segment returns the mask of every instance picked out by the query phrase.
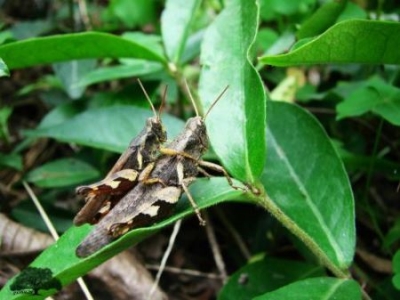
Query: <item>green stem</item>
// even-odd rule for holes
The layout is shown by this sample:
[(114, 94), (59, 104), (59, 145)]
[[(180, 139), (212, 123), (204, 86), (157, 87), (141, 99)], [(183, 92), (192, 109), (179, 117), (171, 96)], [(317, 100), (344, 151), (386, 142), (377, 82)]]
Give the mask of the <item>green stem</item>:
[(349, 274), (336, 266), (329, 258), (313, 239), (282, 211), (268, 196), (264, 191), (261, 195), (257, 196), (256, 201), (258, 203), (264, 208), (272, 214), (280, 223), (301, 240), (309, 249), (320, 261), (320, 263), (332, 272), (336, 277), (346, 279), (350, 278)]

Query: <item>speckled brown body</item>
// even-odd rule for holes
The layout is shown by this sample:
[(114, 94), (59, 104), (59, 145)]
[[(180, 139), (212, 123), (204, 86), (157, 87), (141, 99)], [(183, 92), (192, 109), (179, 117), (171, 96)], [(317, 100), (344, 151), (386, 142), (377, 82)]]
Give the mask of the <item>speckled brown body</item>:
[[(147, 119), (145, 126), (138, 136), (133, 139), (127, 149), (119, 158), (104, 180), (90, 185), (77, 187), (76, 192), (79, 195), (85, 197), (86, 203), (82, 209), (78, 213), (74, 219), (74, 225), (79, 226), (85, 223), (96, 223), (103, 215), (101, 211), (107, 202), (114, 204), (137, 183), (137, 176), (132, 180), (133, 176), (130, 177), (123, 189), (114, 188), (113, 185), (116, 181), (121, 181), (125, 178), (113, 178), (113, 175), (118, 173), (119, 171), (129, 169), (138, 174), (150, 163), (155, 161), (159, 154), (159, 150), (162, 143), (166, 142), (167, 135), (159, 117), (152, 117)], [(95, 188), (97, 186), (100, 188)]]
[(81, 257), (85, 257), (94, 253), (131, 229), (149, 225), (162, 218), (166, 217), (179, 199), (183, 191), (178, 176), (177, 168), (180, 163), (183, 167), (183, 174), (185, 179), (195, 178), (198, 174), (198, 162), (200, 158), (208, 148), (208, 141), (205, 124), (200, 117), (195, 117), (188, 120), (184, 129), (179, 136), (172, 141), (166, 148), (171, 149), (179, 153), (184, 153), (188, 156), (163, 154), (156, 160), (154, 168), (151, 173), (150, 178), (156, 178), (161, 182), (156, 182), (151, 184), (144, 182), (140, 182), (121, 199), (107, 215), (102, 218), (92, 231), (78, 247), (76, 251), (77, 256)]

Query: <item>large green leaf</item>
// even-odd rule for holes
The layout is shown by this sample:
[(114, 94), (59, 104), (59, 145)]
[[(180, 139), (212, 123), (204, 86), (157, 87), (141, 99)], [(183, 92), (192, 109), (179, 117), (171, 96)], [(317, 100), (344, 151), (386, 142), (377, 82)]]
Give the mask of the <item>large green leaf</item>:
[(46, 64), (77, 59), (94, 58), (118, 58), (127, 57), (144, 59), (162, 62), (166, 60), (155, 52), (138, 44), (117, 36), (104, 33), (89, 32), (83, 33), (56, 35), (47, 37), (30, 39), (7, 44), (0, 47), (0, 56), (6, 63), (10, 69), (22, 68), (42, 64)]
[(268, 104), (267, 160), (262, 179), (268, 197), (263, 205), (270, 209), (276, 217), (309, 247), (319, 258), (322, 262), (332, 270), (336, 269), (340, 274), (340, 269), (346, 269), (351, 263), (353, 258), (355, 245), (355, 230), (354, 201), (349, 181), (343, 165), (322, 127), (312, 116), (297, 106), (285, 103), (272, 102)]
[(251, 183), (256, 182), (263, 169), (265, 160), (265, 96), (263, 87), (259, 76), (251, 63), (249, 53), (256, 34), (258, 23), (258, 8), (255, 1), (241, 0), (228, 0), (226, 7), (207, 30), (205, 34), (202, 46), (201, 59), (202, 66), (199, 89), (199, 94), (204, 108), (208, 109), (211, 104), (226, 86), (230, 86), (223, 97), (213, 109), (210, 116), (206, 121), (209, 137), (214, 150), (224, 165), (235, 178)]
[(37, 186), (49, 188), (69, 186), (96, 179), (100, 175), (97, 169), (84, 162), (76, 159), (68, 158), (53, 161), (45, 164), (29, 172), (26, 177), (26, 180), (33, 183)]
[(323, 276), (324, 272), (321, 267), (296, 261), (276, 259), (276, 258), (267, 257), (260, 260), (249, 263), (233, 274), (220, 292), (218, 299), (223, 300), (235, 299), (236, 300), (245, 300), (250, 299), (263, 293), (277, 289), (295, 281), (310, 277)]
[(356, 300), (361, 300), (361, 293), (360, 286), (355, 281), (342, 279), (330, 278), (311, 278), (288, 285), (277, 290), (255, 298), (253, 300), (279, 300), (283, 299), (288, 300)]
[[(147, 118), (152, 116), (152, 112), (148, 109), (125, 105), (115, 105), (115, 106), (92, 109), (66, 120), (66, 121), (56, 125), (24, 132), (29, 136), (36, 137), (51, 137), (64, 142), (71, 142), (87, 146), (104, 149), (116, 152), (123, 152), (130, 142), (142, 129)], [(174, 137), (183, 128), (183, 122), (177, 118), (164, 114), (162, 118), (170, 138)]]
[[(48, 268), (52, 273), (61, 283), (64, 286), (70, 283), (113, 256), (125, 249), (137, 243), (152, 234), (183, 217), (194, 212), (186, 198), (180, 200), (174, 216), (151, 227), (137, 229), (130, 232), (111, 244), (105, 247), (93, 255), (83, 259), (78, 258), (75, 254), (75, 249), (92, 228), (86, 225), (81, 227), (72, 227), (60, 238), (58, 242), (44, 251), (30, 266), (43, 269)], [(210, 178), (196, 181), (190, 188), (191, 192), (199, 207), (204, 208), (221, 202), (240, 197), (242, 192), (237, 190), (233, 190), (227, 183), (225, 178)], [(9, 286), (16, 280), (12, 278), (0, 292), (0, 299), (32, 299), (32, 295), (20, 294), (13, 294)], [(55, 292), (55, 290), (47, 291), (40, 290), (41, 297), (49, 295)]]
[(193, 23), (195, 13), (201, 2), (200, 0), (169, 0), (167, 2), (161, 18), (162, 35), (166, 53), (172, 63), (178, 64), (180, 62), (182, 53), (186, 43), (191, 27), (192, 21)]
[(277, 66), (288, 66), (310, 64), (339, 63), (356, 63), (379, 64), (400, 64), (400, 57), (398, 49), (400, 48), (400, 24), (397, 22), (389, 22), (365, 20), (350, 20), (341, 22), (333, 26), (317, 38), (308, 42), (300, 41), (301, 45), (297, 48), (286, 54), (266, 56), (260, 58), (261, 63)]

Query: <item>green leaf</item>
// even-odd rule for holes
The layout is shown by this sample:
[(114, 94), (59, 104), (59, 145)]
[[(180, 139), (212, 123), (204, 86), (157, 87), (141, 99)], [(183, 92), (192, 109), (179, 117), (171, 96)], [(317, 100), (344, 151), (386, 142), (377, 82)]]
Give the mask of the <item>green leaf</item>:
[[(63, 286), (67, 285), (108, 259), (125, 249), (137, 243), (161, 229), (188, 215), (193, 213), (192, 207), (184, 196), (179, 202), (176, 214), (168, 219), (150, 227), (133, 230), (111, 244), (105, 247), (93, 255), (83, 259), (79, 259), (75, 254), (75, 249), (89, 232), (92, 228), (86, 225), (81, 227), (72, 227), (52, 246), (46, 249), (30, 266), (32, 267), (49, 268), (52, 272), (54, 277), (60, 280)], [(212, 178), (208, 179), (197, 180), (190, 188), (191, 193), (199, 207), (203, 208), (232, 199), (238, 199), (243, 193), (232, 189), (227, 183), (225, 178)], [(31, 299), (29, 295), (17, 294), (13, 294), (9, 286), (16, 280), (11, 278), (0, 292), (0, 299)], [(40, 290), (41, 296), (50, 295), (52, 291), (44, 291)]]
[(7, 106), (3, 106), (5, 107), (0, 108), (0, 140), (3, 139), (7, 142), (11, 141), (10, 140), (10, 135), (8, 127), (8, 122), (11, 115), (13, 111), (13, 108)]
[(182, 52), (185, 46), (192, 24), (194, 20), (194, 16), (201, 2), (200, 0), (168, 0), (166, 4), (165, 8), (162, 14), (161, 21), (162, 35), (166, 53), (172, 63), (178, 64), (181, 59)]
[(14, 39), (14, 38), (12, 34), (11, 30), (4, 30), (0, 31), (0, 45), (6, 42), (7, 41), (15, 40)]
[(354, 201), (349, 181), (343, 165), (322, 127), (313, 116), (297, 106), (286, 103), (268, 102), (267, 160), (261, 180), (268, 196), (264, 205), (290, 230), (307, 245), (310, 250), (327, 266), (332, 270), (336, 268), (345, 269), (351, 264), (353, 258), (355, 246), (355, 230)]
[(400, 64), (400, 58), (398, 51), (400, 44), (400, 24), (397, 22), (389, 22), (365, 20), (350, 20), (338, 23), (317, 38), (286, 54), (266, 56), (260, 58), (261, 63), (277, 66), (288, 66), (310, 64), (343, 63), (387, 64)]
[(258, 52), (264, 52), (270, 48), (279, 38), (280, 37), (276, 31), (272, 29), (267, 28), (263, 28), (258, 31), (256, 41), (256, 45), (255, 50)]
[(193, 34), (188, 38), (180, 60), (182, 64), (184, 64), (199, 56), (200, 52), (200, 49), (204, 34), (205, 30), (203, 29), (202, 29)]
[[(395, 242), (400, 241), (400, 218), (398, 218), (395, 222), (395, 223), (389, 230), (384, 238), (383, 242), (383, 246), (385, 249), (389, 249)], [(399, 274), (400, 272), (400, 267), (399, 269)]]
[(0, 77), (8, 76), (7, 77), (10, 75), (9, 70), (7, 66), (4, 62), (0, 56)]
[(340, 22), (345, 20), (358, 19), (368, 19), (369, 17), (369, 11), (364, 9), (356, 3), (349, 1), (351, 2), (347, 2), (347, 4), (344, 10), (340, 15), (337, 20), (337, 22)]
[(344, 101), (337, 105), (337, 110), (338, 114), (337, 119), (341, 119), (347, 117), (358, 116), (370, 112), (375, 113), (394, 125), (400, 126), (400, 89), (388, 84), (382, 79), (378, 77), (374, 77), (364, 83), (361, 87), (357, 89), (347, 97), (346, 97)]
[(206, 121), (209, 137), (214, 150), (221, 160), (223, 164), (233, 176), (245, 182), (252, 183), (256, 182), (263, 169), (265, 160), (265, 122), (266, 106), (264, 89), (259, 76), (251, 63), (249, 54), (256, 35), (258, 23), (258, 8), (255, 1), (239, 0), (228, 1), (226, 7), (207, 30), (203, 40), (201, 55), (202, 68), (199, 86), (199, 96), (206, 111), (225, 87), (229, 85), (229, 88), (220, 101), (213, 108), (209, 117)]
[(60, 124), (79, 114), (86, 109), (87, 104), (87, 100), (79, 100), (75, 101), (71, 101), (66, 103), (60, 104), (53, 109), (44, 116), (36, 130), (41, 129), (50, 128)]
[(133, 1), (129, 0), (112, 0), (109, 9), (122, 21), (124, 25), (129, 27), (142, 26), (154, 22), (155, 17), (155, 2), (146, 0), (137, 0)]
[(12, 26), (11, 30), (12, 34), (15, 39), (19, 40), (36, 37), (44, 34), (51, 31), (55, 27), (53, 22), (49, 19), (47, 20), (22, 21), (17, 22)]
[(354, 280), (350, 280), (331, 278), (312, 278), (297, 282), (258, 297), (254, 298), (254, 300), (280, 300), (282, 299), (289, 300), (361, 300), (361, 292), (360, 287)]
[(288, 284), (294, 281), (310, 277), (323, 276), (324, 272), (321, 267), (292, 260), (284, 260), (268, 257), (261, 260), (249, 263), (233, 274), (223, 288), (218, 297), (219, 300), (231, 299), (240, 300), (247, 300), (266, 292), (275, 290)]
[(400, 274), (395, 274), (392, 279), (392, 282), (394, 286), (397, 290), (400, 290)]
[(158, 72), (164, 68), (161, 63), (144, 60), (134, 59), (136, 60), (131, 59), (130, 65), (123, 65), (108, 67), (103, 67), (95, 70), (84, 75), (81, 79), (78, 84), (80, 86), (87, 86), (96, 83), (112, 80), (124, 78), (131, 78), (137, 76), (141, 76), (150, 74)]
[(33, 183), (39, 187), (48, 188), (62, 187), (69, 186), (96, 179), (100, 175), (98, 171), (88, 164), (79, 160), (71, 158), (66, 158), (53, 161), (43, 165), (29, 172), (26, 177), (26, 180)]
[[(142, 32), (138, 32), (134, 31), (136, 32), (124, 32), (121, 36), (125, 39), (129, 40), (147, 49), (150, 49), (155, 53), (161, 57), (164, 57), (164, 50), (162, 44), (162, 39), (160, 35), (144, 33)], [(124, 64), (129, 64), (129, 62), (133, 59), (127, 58), (123, 58), (119, 59), (119, 61)]]
[(306, 10), (307, 12), (310, 8), (315, 7), (316, 0), (302, 0), (292, 1), (270, 0), (260, 0), (261, 8), (261, 15), (264, 20), (280, 19), (282, 14), (284, 16), (289, 16), (302, 13)]
[(398, 250), (393, 257), (393, 272), (396, 273), (400, 273), (400, 250)]
[(161, 62), (165, 62), (164, 58), (150, 49), (146, 48), (141, 45), (111, 34), (91, 32), (83, 33), (57, 35), (40, 38), (36, 38), (7, 44), (0, 47), (0, 56), (7, 64), (10, 69), (22, 68), (37, 65), (71, 60), (91, 58), (118, 58), (127, 57), (144, 59)]
[(398, 250), (393, 257), (393, 269), (394, 275), (392, 279), (393, 284), (399, 291), (400, 289), (400, 250)]
[[(66, 121), (54, 126), (36, 129), (36, 130), (25, 131), (26, 135), (32, 137), (51, 137), (61, 141), (74, 143), (121, 153), (125, 150), (132, 138), (138, 134), (142, 129), (145, 123), (146, 119), (152, 116), (152, 112), (148, 109), (143, 109), (138, 107), (125, 105), (115, 105), (115, 106), (92, 109), (68, 119)], [(183, 122), (177, 118), (164, 114), (162, 118), (170, 138), (178, 134), (183, 127)]]
[(339, 0), (341, 1), (334, 0), (330, 0), (322, 5), (308, 20), (304, 22), (299, 30), (296, 35), (298, 39), (301, 39), (311, 37), (321, 33), (326, 30), (333, 25), (346, 6), (348, 0)]
[[(40, 214), (35, 206), (32, 201), (26, 201), (13, 208), (11, 213), (13, 219), (24, 226), (44, 232), (49, 232), (48, 228), (45, 223)], [(44, 193), (40, 195), (40, 199), (41, 204), (48, 215), (57, 232), (62, 233), (71, 228), (73, 215), (68, 211), (50, 205), (48, 200), (46, 201), (46, 196)]]
[(77, 86), (77, 84), (81, 79), (84, 75), (88, 73), (94, 69), (96, 65), (96, 60), (90, 59), (85, 60), (74, 60), (67, 62), (53, 64), (53, 68), (57, 77), (59, 78), (66, 93), (73, 99), (77, 99), (81, 97), (85, 91), (84, 87)]
[(389, 160), (383, 157), (377, 157), (369, 156), (351, 152), (345, 149), (343, 145), (336, 141), (331, 141), (334, 147), (338, 153), (345, 166), (348, 173), (353, 172), (370, 172), (370, 167), (372, 163), (374, 166), (373, 172), (384, 176), (393, 180), (400, 180), (400, 173), (396, 171), (400, 169), (400, 163)]
[(23, 167), (23, 164), (21, 155), (14, 153), (6, 154), (0, 153), (0, 165), (3, 166), (10, 167), (15, 169), (21, 171)]

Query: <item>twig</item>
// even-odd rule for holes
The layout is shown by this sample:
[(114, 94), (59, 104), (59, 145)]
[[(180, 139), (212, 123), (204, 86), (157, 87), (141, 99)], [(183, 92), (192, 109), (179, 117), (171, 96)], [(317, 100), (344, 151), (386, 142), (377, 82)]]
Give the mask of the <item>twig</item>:
[(78, 0), (78, 5), (80, 14), (82, 21), (84, 24), (87, 30), (91, 30), (92, 28), (90, 21), (90, 20), (87, 9), (86, 1), (84, 0)]
[(226, 282), (228, 276), (226, 270), (224, 262), (222, 258), (221, 251), (216, 239), (215, 233), (213, 229), (212, 222), (211, 222), (207, 212), (204, 213), (204, 214), (206, 221), (207, 226), (206, 227), (206, 232), (213, 254), (215, 262), (221, 276), (223, 282)]
[(148, 295), (147, 299), (151, 299), (154, 292), (159, 283), (162, 274), (166, 266), (166, 263), (169, 256), (171, 252), (176, 239), (177, 235), (179, 232), (182, 222), (182, 220), (178, 220), (175, 224), (169, 240), (168, 246), (162, 258), (161, 262), (160, 267), (156, 275), (154, 283)]
[(232, 223), (228, 220), (223, 212), (217, 207), (216, 206), (216, 211), (218, 216), (225, 227), (229, 232), (239, 248), (246, 260), (248, 260), (251, 258), (251, 254), (245, 243), (237, 231), (232, 225)]
[(55, 228), (52, 223), (47, 214), (41, 205), (38, 199), (26, 181), (22, 181), (24, 187), (28, 193), (37, 209), (48, 229), (53, 238), (56, 242), (59, 238), (59, 236)]
[(360, 247), (357, 247), (356, 250), (357, 255), (366, 263), (367, 263), (370, 268), (377, 272), (382, 273), (389, 275), (389, 274), (393, 274), (393, 265), (391, 261), (390, 260), (379, 257), (365, 250)]
[[(221, 279), (222, 281), (222, 276), (218, 274), (201, 272), (197, 270), (176, 268), (178, 267), (164, 266), (164, 271), (176, 274), (182, 274), (192, 276), (204, 277), (210, 279)], [(147, 269), (155, 270), (159, 270), (160, 266), (161, 265), (147, 264), (145, 265)]]
[(368, 295), (364, 289), (361, 289), (362, 296), (364, 300), (372, 300), (372, 298)]
[[(59, 240), (59, 236), (55, 228), (52, 223), (47, 214), (41, 205), (38, 199), (26, 181), (22, 181), (24, 187), (31, 198), (38, 211), (45, 223), (50, 233), (55, 241)], [(94, 299), (92, 295), (90, 293), (85, 283), (82, 278), (78, 278), (77, 281), (81, 288), (87, 300), (92, 300)]]

